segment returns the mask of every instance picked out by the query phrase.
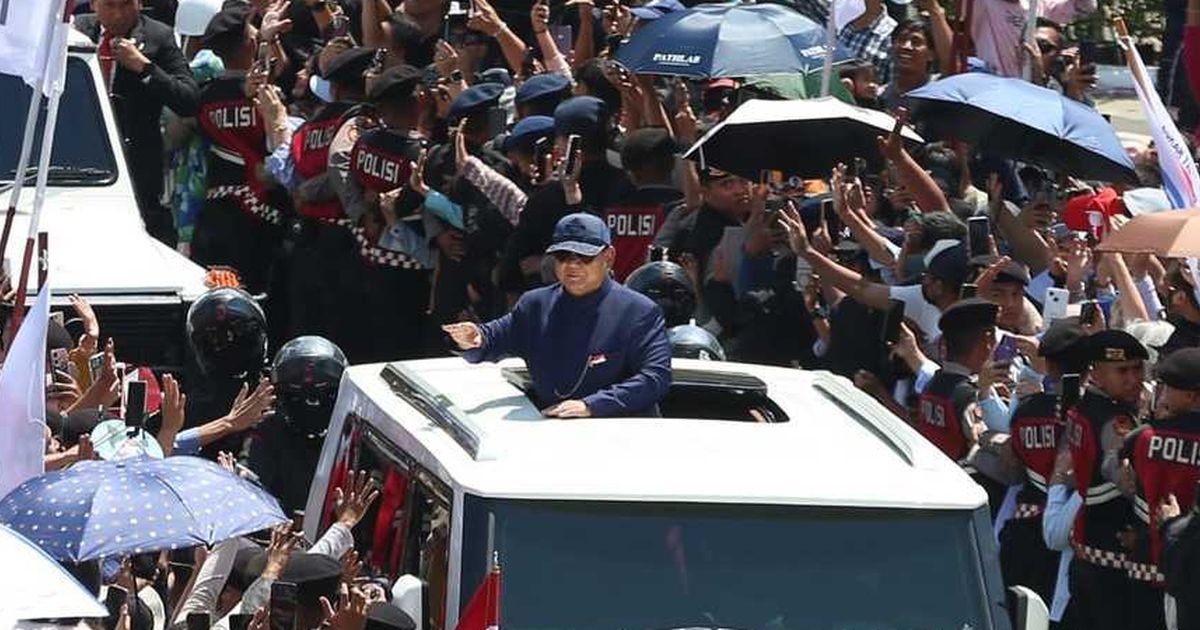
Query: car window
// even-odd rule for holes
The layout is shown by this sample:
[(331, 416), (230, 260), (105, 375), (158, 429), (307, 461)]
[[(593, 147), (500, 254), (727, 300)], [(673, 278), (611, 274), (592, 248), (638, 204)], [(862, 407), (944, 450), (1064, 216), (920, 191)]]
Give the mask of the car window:
[[(106, 185), (115, 181), (116, 163), (90, 69), (82, 59), (71, 56), (68, 60), (66, 87), (60, 102), (59, 123), (56, 128), (48, 183), (52, 186)], [(0, 181), (12, 181), (15, 176), (32, 89), (19, 78), (11, 75), (0, 75)], [(32, 148), (30, 166), (37, 166), (46, 114), (44, 98)]]

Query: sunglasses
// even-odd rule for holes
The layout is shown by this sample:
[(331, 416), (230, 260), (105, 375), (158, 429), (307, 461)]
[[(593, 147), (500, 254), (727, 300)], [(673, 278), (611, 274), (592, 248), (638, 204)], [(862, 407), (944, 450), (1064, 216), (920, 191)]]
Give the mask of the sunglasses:
[(572, 252), (560, 251), (551, 254), (557, 264), (576, 263), (588, 265), (595, 261), (598, 256), (586, 256)]

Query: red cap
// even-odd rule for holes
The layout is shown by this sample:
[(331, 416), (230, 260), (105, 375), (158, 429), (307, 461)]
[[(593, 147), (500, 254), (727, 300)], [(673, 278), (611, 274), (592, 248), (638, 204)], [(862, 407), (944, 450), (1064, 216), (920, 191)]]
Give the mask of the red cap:
[(1101, 212), (1106, 219), (1112, 216), (1125, 213), (1123, 201), (1112, 187), (1101, 188), (1096, 194), (1082, 194), (1071, 198), (1066, 202), (1062, 214), (1063, 223), (1072, 231), (1091, 231), (1092, 227), (1088, 219), (1088, 212)]
[(705, 86), (704, 90), (709, 90), (725, 88), (736, 89), (739, 87), (738, 83), (735, 79), (729, 78), (716, 78), (709, 81)]

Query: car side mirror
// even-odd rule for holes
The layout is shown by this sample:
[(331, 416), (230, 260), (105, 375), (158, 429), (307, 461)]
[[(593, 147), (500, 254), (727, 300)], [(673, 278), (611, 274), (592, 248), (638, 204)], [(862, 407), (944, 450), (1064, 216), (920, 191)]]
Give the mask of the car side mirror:
[(1048, 630), (1050, 622), (1048, 607), (1037, 593), (1025, 586), (1013, 586), (1008, 588), (1010, 612), (1015, 630)]
[(415, 630), (423, 630), (428, 626), (425, 614), (428, 608), (427, 603), (427, 583), (419, 577), (410, 574), (406, 574), (397, 578), (392, 588), (392, 605), (400, 609), (410, 617), (415, 624)]

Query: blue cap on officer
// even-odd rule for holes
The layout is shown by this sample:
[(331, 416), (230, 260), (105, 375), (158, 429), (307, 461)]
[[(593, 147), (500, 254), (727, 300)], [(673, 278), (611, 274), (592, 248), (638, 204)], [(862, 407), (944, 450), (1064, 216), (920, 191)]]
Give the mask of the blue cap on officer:
[(570, 81), (564, 76), (554, 73), (542, 73), (534, 76), (525, 81), (516, 91), (515, 103), (521, 104), (531, 100), (559, 93), (563, 93), (570, 88)]
[(546, 253), (551, 254), (557, 252), (569, 252), (585, 256), (595, 256), (611, 245), (611, 231), (601, 218), (587, 213), (574, 213), (561, 218), (555, 227), (551, 245), (547, 248)]
[(484, 111), (497, 104), (505, 88), (501, 85), (494, 83), (483, 83), (471, 87), (458, 96), (451, 104), (448, 114), (448, 120), (454, 120)]
[(575, 134), (586, 136), (594, 134), (606, 128), (609, 114), (609, 109), (603, 100), (592, 96), (575, 96), (561, 103), (554, 111), (555, 131), (557, 135), (564, 136)]
[(539, 138), (554, 136), (554, 119), (547, 116), (529, 116), (519, 121), (513, 128), (510, 134), (505, 138), (502, 148), (505, 152), (530, 149)]

